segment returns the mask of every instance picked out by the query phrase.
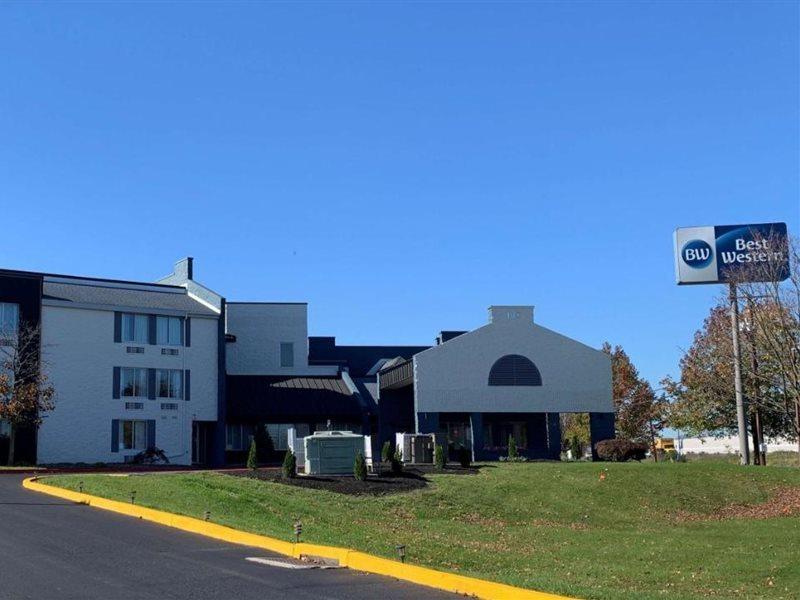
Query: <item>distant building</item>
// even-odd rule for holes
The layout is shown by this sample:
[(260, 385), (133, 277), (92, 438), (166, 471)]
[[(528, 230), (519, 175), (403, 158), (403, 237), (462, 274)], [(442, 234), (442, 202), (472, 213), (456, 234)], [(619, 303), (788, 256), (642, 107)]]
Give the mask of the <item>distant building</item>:
[[(674, 437), (674, 444), (677, 454), (738, 454), (739, 450), (739, 437), (738, 436), (710, 437)], [(766, 440), (767, 452), (784, 451), (797, 451), (797, 443), (784, 438), (774, 438)]]

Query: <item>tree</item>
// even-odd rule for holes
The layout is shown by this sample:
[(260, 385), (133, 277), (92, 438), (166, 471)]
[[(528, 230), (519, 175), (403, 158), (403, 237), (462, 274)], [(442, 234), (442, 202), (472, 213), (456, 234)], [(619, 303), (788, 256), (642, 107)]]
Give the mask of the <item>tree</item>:
[(730, 279), (735, 283), (738, 297), (742, 302), (740, 327), (744, 335), (740, 345), (749, 351), (749, 359), (742, 358), (741, 365), (743, 382), (749, 382), (748, 399), (751, 411), (755, 418), (756, 430), (761, 429), (762, 421), (771, 418), (782, 423), (786, 436), (795, 439), (798, 444), (798, 460), (800, 460), (800, 241), (776, 234), (766, 236), (754, 236), (755, 247), (751, 253), (752, 261), (736, 265), (736, 269), (729, 272)]
[(562, 437), (562, 450), (571, 450), (575, 460), (581, 459), (583, 447), (590, 445), (589, 413), (562, 413), (560, 417)]
[(619, 437), (636, 442), (645, 442), (650, 446), (655, 459), (655, 435), (665, 427), (667, 403), (665, 398), (656, 394), (649, 382), (642, 378), (628, 355), (620, 345), (613, 347), (606, 341), (601, 350), (611, 358), (612, 376), (612, 396), (615, 410), (616, 428)]
[(257, 459), (259, 463), (266, 463), (270, 461), (274, 453), (274, 444), (265, 423), (257, 424), (254, 431), (254, 439), (256, 443), (257, 451)]
[(367, 467), (365, 459), (362, 452), (358, 452), (355, 458), (354, 463), (354, 476), (356, 480), (361, 481), (366, 481), (367, 477)]
[(296, 475), (296, 458), (294, 454), (290, 448), (285, 454), (284, 459), (282, 466), (282, 474), (284, 478), (294, 478)]
[(8, 465), (14, 464), (16, 434), (19, 429), (25, 427), (37, 427), (42, 423), (43, 415), (54, 408), (55, 391), (49, 381), (40, 357), (40, 341), (41, 337), (39, 328), (23, 324), (15, 335), (3, 337), (0, 341), (0, 420), (7, 422), (10, 427)]
[(680, 361), (680, 379), (676, 381), (667, 376), (661, 383), (671, 401), (669, 421), (671, 427), (682, 430), (692, 435), (701, 435), (707, 433), (720, 436), (735, 433), (737, 426), (736, 407), (733, 397), (733, 370), (730, 322), (726, 306), (719, 305), (712, 308), (701, 329), (695, 333), (692, 344)]
[(251, 441), (246, 465), (248, 469), (256, 470), (258, 466), (258, 455), (257, 444), (254, 436), (254, 438)]
[(518, 451), (515, 438), (511, 435), (509, 435), (508, 440), (508, 460), (518, 459)]
[(434, 449), (434, 462), (436, 469), (442, 470), (445, 468), (446, 460), (443, 447), (437, 444)]
[(381, 455), (381, 459), (383, 463), (390, 463), (393, 456), (392, 448), (392, 444), (390, 440), (386, 440), (382, 447)]

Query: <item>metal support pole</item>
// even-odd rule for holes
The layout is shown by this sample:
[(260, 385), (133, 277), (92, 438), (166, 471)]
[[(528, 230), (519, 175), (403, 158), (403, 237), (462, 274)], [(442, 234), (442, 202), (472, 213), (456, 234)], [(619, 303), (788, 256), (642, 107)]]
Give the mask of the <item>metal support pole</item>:
[(737, 292), (735, 283), (731, 283), (729, 289), (730, 308), (731, 318), (734, 364), (735, 392), (740, 453), (740, 464), (745, 465), (749, 465), (749, 449), (745, 405), (742, 388), (741, 365), (741, 361), (739, 341), (739, 317)]

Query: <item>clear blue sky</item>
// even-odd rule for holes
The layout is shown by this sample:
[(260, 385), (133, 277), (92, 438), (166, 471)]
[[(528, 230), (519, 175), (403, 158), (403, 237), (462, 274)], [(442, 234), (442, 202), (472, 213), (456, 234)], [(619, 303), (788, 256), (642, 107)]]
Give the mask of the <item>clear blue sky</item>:
[(716, 286), (677, 287), (674, 283), (671, 234), (675, 226), (785, 220), (794, 234), (800, 231), (798, 88), (798, 3), (758, 2), (568, 3), (333, 3), (123, 4), (5, 3), (0, 5), (0, 204), (3, 223), (0, 266), (150, 281), (166, 274), (178, 257), (194, 255), (198, 279), (233, 300), (309, 301), (311, 335), (336, 335), (345, 343), (430, 343), (438, 330), (481, 326), (489, 303), (535, 304), (537, 322), (596, 347), (606, 340), (623, 345), (651, 381), (671, 372), (719, 290)]

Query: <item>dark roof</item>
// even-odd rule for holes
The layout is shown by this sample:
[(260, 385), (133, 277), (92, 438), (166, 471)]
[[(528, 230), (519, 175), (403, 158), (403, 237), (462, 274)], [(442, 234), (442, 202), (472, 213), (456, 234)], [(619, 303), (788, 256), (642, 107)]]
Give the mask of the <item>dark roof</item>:
[(216, 312), (190, 297), (183, 288), (172, 286), (155, 286), (151, 289), (147, 289), (131, 287), (117, 287), (76, 283), (68, 283), (54, 282), (45, 280), (43, 287), (43, 298), (81, 304), (89, 304), (109, 306), (128, 307), (132, 309), (159, 309), (183, 311), (198, 314), (217, 316)]
[(338, 376), (328, 377), (228, 375), (226, 379), (227, 383), (227, 416), (236, 419), (262, 419), (274, 422), (280, 418), (288, 422), (346, 416), (359, 420), (365, 411), (359, 396), (352, 393), (345, 382)]
[(359, 378), (353, 380), (364, 404), (368, 407), (369, 411), (373, 413), (377, 413), (378, 407), (378, 385), (376, 377), (371, 377), (369, 378)]
[(348, 346), (336, 345), (334, 337), (309, 337), (309, 364), (316, 365), (338, 365), (342, 367), (346, 367), (353, 378), (366, 377), (374, 365), (381, 359), (392, 359), (398, 357), (409, 359), (414, 355), (429, 348), (431, 346)]

